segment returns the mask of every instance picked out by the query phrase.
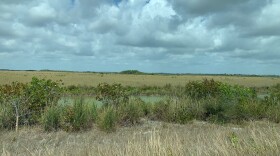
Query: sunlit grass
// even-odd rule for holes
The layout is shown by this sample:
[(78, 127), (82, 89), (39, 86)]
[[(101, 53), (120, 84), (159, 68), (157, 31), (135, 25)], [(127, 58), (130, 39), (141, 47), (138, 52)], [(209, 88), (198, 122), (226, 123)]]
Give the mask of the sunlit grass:
[(58, 72), (28, 71), (0, 71), (0, 84), (9, 84), (15, 81), (24, 82), (29, 82), (34, 75), (35, 77), (56, 80), (62, 80), (66, 86), (72, 85), (91, 86), (96, 86), (100, 83), (104, 82), (111, 83), (120, 83), (126, 86), (141, 86), (145, 85), (150, 86), (163, 86), (167, 84), (176, 85), (184, 85), (190, 81), (202, 80), (206, 78), (231, 84), (235, 84), (242, 85), (249, 87), (262, 87), (271, 86), (280, 83), (280, 78), (274, 77), (251, 77), (229, 76), (214, 76), (204, 75), (206, 76), (200, 75), (138, 75), (116, 74), (104, 74), (94, 73), (62, 72)]
[(8, 155), (102, 155), (106, 156), (115, 155), (132, 155), (136, 156), (151, 155), (163, 156), (172, 155), (257, 155), (278, 155), (280, 151), (280, 125), (265, 121), (257, 122), (248, 122), (243, 125), (218, 125), (195, 121), (185, 125), (170, 124), (161, 122), (143, 121), (143, 124), (138, 126), (119, 128), (116, 132), (108, 134), (100, 131), (98, 128), (94, 128), (89, 131), (78, 133), (69, 133), (62, 131), (46, 133), (39, 128), (35, 127), (24, 128), (20, 130), (18, 134), (12, 131), (1, 131), (0, 134), (1, 139), (0, 144), (1, 149), (0, 154), (5, 156)]

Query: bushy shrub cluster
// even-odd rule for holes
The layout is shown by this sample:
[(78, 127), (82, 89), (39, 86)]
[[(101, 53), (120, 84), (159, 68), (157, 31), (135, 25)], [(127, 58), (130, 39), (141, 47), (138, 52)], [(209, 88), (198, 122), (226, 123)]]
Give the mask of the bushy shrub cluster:
[(145, 102), (143, 101), (139, 98), (134, 98), (136, 99), (131, 99), (126, 103), (122, 103), (117, 109), (119, 120), (119, 121), (121, 125), (132, 125), (136, 124), (140, 122), (140, 118), (144, 116)]
[[(186, 86), (176, 90), (173, 86), (167, 85), (163, 87), (168, 93), (169, 97), (153, 104), (145, 102), (139, 98), (134, 96), (129, 96), (128, 91), (129, 87), (124, 87), (119, 84), (109, 84), (103, 83), (99, 84), (95, 90), (97, 100), (99, 100), (104, 104), (98, 108), (96, 104), (87, 103), (81, 98), (69, 105), (57, 105), (62, 93), (62, 89), (58, 82), (43, 79), (33, 78), (31, 82), (26, 84), (15, 82), (9, 85), (4, 85), (0, 87), (0, 128), (11, 129), (15, 128), (15, 125), (24, 125), (41, 124), (46, 131), (55, 131), (61, 129), (67, 131), (79, 131), (88, 129), (95, 125), (105, 132), (112, 132), (119, 126), (129, 126), (141, 123), (141, 118), (183, 124), (187, 123), (192, 120), (200, 120), (218, 123), (225, 123), (230, 122), (239, 123), (243, 121), (250, 120), (268, 119), (275, 122), (280, 122), (280, 84), (271, 88), (270, 95), (263, 99), (257, 98), (256, 93), (253, 89), (235, 85), (231, 85), (211, 80), (195, 81), (189, 82)], [(153, 87), (147, 90), (152, 90)]]
[(62, 91), (60, 86), (58, 82), (54, 82), (50, 80), (40, 79), (33, 77), (31, 82), (26, 84), (17, 82), (11, 83), (13, 84), (0, 86), (0, 109), (1, 107), (0, 116), (0, 120), (2, 121), (0, 127), (7, 128), (11, 129), (20, 125), (30, 125), (38, 123), (40, 118), (46, 107), (53, 106), (51, 105), (56, 105), (60, 97)]
[(30, 123), (32, 124), (37, 122), (41, 115), (44, 111), (46, 107), (55, 106), (60, 98), (61, 97), (62, 89), (59, 85), (59, 83), (51, 80), (39, 79), (35, 77), (33, 77), (31, 82), (27, 85), (26, 91), (25, 91), (28, 98), (27, 106), (29, 111), (30, 117)]
[(129, 126), (134, 125), (140, 123), (140, 119), (145, 116), (144, 109), (146, 108), (144, 102), (137, 99), (132, 99), (126, 103), (121, 103), (123, 104), (117, 106), (113, 105), (103, 105), (100, 109), (94, 104), (89, 104), (84, 102), (81, 97), (81, 100), (76, 100), (74, 104), (70, 105), (49, 107), (45, 112), (42, 117), (41, 123), (46, 131), (51, 131), (61, 129), (67, 131), (78, 131), (85, 130), (93, 126), (94, 122), (101, 130), (108, 132), (112, 132), (116, 129), (117, 125), (122, 126)]
[(163, 101), (158, 102), (154, 104), (152, 110), (153, 110), (151, 118), (152, 120), (156, 120), (168, 122), (177, 123), (183, 124), (195, 119), (195, 120), (199, 120), (212, 122), (217, 123), (229, 123), (227, 122), (238, 123), (248, 120), (257, 120), (262, 119), (267, 117), (266, 113), (269, 111), (267, 110), (261, 102), (257, 100), (253, 100), (239, 101), (235, 103), (230, 103), (232, 104), (222, 102), (221, 99), (214, 98), (210, 98), (198, 100), (194, 100), (190, 98), (183, 98), (178, 99), (170, 98), (170, 99)]
[(46, 110), (43, 115), (41, 123), (46, 131), (50, 131), (55, 130), (62, 129), (66, 131), (78, 131), (87, 129), (92, 127), (92, 124), (96, 121), (97, 117), (97, 106), (94, 104), (89, 104), (84, 102), (82, 97), (79, 100), (75, 100), (74, 104), (72, 105), (60, 106), (53, 106), (47, 109)]
[(190, 97), (195, 99), (212, 98), (220, 98), (224, 100), (230, 100), (239, 99), (239, 100), (243, 99), (247, 99), (256, 98), (256, 93), (254, 89), (244, 87), (236, 85), (231, 85), (217, 81), (205, 79), (202, 81), (192, 81), (186, 84), (185, 89), (186, 94)]
[(276, 86), (271, 87), (270, 91), (270, 95), (266, 97), (265, 98), (263, 101), (263, 105), (267, 106), (266, 107), (266, 115), (269, 119), (278, 123), (280, 122), (280, 84), (274, 85)]
[(117, 106), (121, 104), (122, 103), (126, 103), (128, 100), (128, 95), (124, 87), (120, 84), (113, 84), (111, 85), (107, 83), (100, 83), (97, 87), (96, 89), (97, 93), (96, 99), (100, 101), (105, 105), (115, 105)]

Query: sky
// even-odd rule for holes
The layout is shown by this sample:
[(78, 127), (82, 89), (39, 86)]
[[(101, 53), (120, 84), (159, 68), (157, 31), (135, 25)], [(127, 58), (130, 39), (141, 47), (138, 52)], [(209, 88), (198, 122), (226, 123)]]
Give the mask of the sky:
[(0, 68), (18, 70), (41, 70), (46, 69), (55, 70), (115, 72), (132, 69), (144, 72), (165, 73), (247, 74), (280, 75), (280, 0), (0, 0)]

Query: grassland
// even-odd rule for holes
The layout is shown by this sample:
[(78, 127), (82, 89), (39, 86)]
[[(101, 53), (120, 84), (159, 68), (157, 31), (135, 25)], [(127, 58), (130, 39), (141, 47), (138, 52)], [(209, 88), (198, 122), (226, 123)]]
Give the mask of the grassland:
[(89, 131), (74, 133), (68, 133), (63, 131), (51, 132), (45, 132), (36, 127), (27, 127), (23, 128), (17, 133), (11, 131), (7, 132), (0, 131), (0, 155), (6, 156), (15, 155), (37, 155), (48, 156), (55, 155), (59, 156), (66, 155), (82, 155), (80, 156), (93, 155), (110, 156), (114, 155), (119, 156), (169, 156), (198, 155), (208, 156), (217, 155), (225, 156), (248, 155), (278, 155), (280, 152), (280, 124), (270, 123), (266, 121), (252, 122), (248, 122), (242, 126), (230, 125), (218, 125), (195, 121), (186, 125), (170, 124), (161, 122), (143, 121), (142, 125), (131, 127), (124, 127), (119, 129), (113, 133), (107, 134), (95, 128)]
[(65, 86), (73, 85), (90, 86), (97, 86), (100, 82), (113, 83), (120, 83), (126, 86), (136, 86), (136, 87), (145, 85), (148, 86), (163, 86), (167, 84), (175, 85), (184, 85), (190, 81), (201, 80), (206, 78), (208, 79), (212, 79), (230, 84), (236, 84), (248, 87), (268, 87), (280, 83), (280, 77), (267, 77), (233, 76), (227, 76), (191, 75), (139, 75), (117, 74), (112, 74), (90, 73), (68, 72), (61, 72), (39, 71), (0, 71), (0, 85), (13, 83), (11, 82), (16, 81), (25, 83), (30, 82), (31, 78), (35, 76), (35, 77), (55, 80), (62, 80)]
[[(214, 155), (278, 155), (280, 151), (280, 77), (222, 76), (180, 75), (137, 75), (61, 72), (37, 71), (0, 71), (0, 85), (9, 84), (0, 87), (0, 155), (8, 156), (13, 155), (111, 155), (144, 156)], [(267, 94), (265, 98), (261, 98), (256, 95), (263, 89), (255, 90), (257, 88), (267, 88)], [(43, 79), (62, 80), (66, 87), (61, 88), (57, 83), (46, 80), (39, 80)], [(83, 90), (91, 96), (83, 97)], [(15, 81), (29, 84), (11, 83)], [(108, 85), (114, 83), (120, 83), (124, 86), (118, 84)], [(18, 126), (20, 131), (15, 132)], [(237, 84), (242, 86), (235, 86), (231, 84)]]

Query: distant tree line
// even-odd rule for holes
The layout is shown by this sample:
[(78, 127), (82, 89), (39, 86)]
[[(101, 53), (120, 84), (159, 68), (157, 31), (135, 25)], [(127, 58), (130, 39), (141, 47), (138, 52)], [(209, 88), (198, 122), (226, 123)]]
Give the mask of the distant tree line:
[(146, 74), (137, 70), (124, 70), (126, 71), (122, 71), (119, 73), (124, 74)]

